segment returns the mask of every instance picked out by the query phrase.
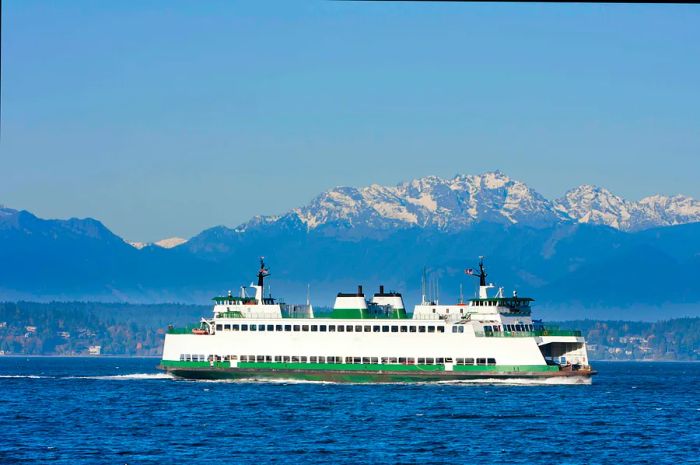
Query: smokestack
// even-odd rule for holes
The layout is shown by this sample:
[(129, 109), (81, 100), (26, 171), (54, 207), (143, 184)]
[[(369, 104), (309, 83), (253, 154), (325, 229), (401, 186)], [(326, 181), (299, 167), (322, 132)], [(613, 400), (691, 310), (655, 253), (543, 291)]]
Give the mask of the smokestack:
[(384, 287), (385, 286), (381, 285), (379, 287), (379, 292), (380, 294), (384, 294)]
[(362, 296), (363, 294), (363, 292), (362, 285), (358, 285), (358, 296)]

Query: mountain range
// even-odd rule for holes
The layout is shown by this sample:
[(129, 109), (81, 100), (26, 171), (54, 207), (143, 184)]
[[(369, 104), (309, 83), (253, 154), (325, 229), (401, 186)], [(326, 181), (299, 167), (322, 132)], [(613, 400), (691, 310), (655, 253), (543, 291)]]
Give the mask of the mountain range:
[(27, 212), (0, 207), (0, 299), (87, 300), (150, 302), (174, 301), (199, 302), (253, 280), (258, 256), (264, 255), (271, 268), (273, 293), (294, 300), (304, 299), (308, 282), (318, 305), (331, 305), (335, 292), (354, 288), (358, 282), (370, 287), (380, 284), (404, 292), (410, 308), (418, 297), (422, 269), (427, 266), (434, 282), (439, 280), (442, 301), (457, 300), (461, 284), (466, 298), (472, 295), (475, 283), (463, 274), (463, 269), (485, 254), (493, 283), (536, 297), (544, 314), (556, 318), (590, 317), (651, 319), (700, 315), (700, 201), (686, 196), (652, 196), (636, 201), (626, 200), (602, 188), (586, 185), (569, 190), (561, 199), (549, 200), (528, 186), (497, 171), (476, 175), (459, 175), (449, 179), (430, 176), (392, 186), (338, 187), (320, 194), (307, 205), (277, 216), (258, 216), (234, 228), (215, 226), (185, 241), (176, 237), (153, 244), (127, 242), (93, 219), (45, 220)]

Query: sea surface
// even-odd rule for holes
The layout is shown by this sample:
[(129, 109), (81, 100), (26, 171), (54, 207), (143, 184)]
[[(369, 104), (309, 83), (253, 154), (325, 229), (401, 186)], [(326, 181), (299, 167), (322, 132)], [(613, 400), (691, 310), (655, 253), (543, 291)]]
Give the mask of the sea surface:
[(113, 464), (162, 464), (365, 463), (633, 464), (677, 464), (700, 463), (700, 363), (594, 363), (599, 373), (590, 384), (570, 383), (469, 383), (358, 385), (299, 382), (212, 382), (175, 380), (156, 370), (156, 359), (82, 358), (34, 358), (0, 357), (0, 463)]

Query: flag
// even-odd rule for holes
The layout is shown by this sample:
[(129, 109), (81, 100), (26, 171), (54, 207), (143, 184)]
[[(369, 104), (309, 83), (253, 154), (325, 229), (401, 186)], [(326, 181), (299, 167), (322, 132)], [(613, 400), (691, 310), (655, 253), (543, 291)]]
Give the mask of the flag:
[(465, 269), (465, 274), (469, 275), (473, 275), (474, 274), (474, 270), (471, 268), (467, 268), (469, 269)]

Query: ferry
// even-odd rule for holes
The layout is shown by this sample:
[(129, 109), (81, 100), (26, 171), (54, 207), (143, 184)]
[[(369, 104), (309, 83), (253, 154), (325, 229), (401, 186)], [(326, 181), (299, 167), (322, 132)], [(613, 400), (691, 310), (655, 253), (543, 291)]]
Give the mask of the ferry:
[(486, 281), (487, 275), (482, 257), (477, 270), (467, 269), (464, 273), (479, 278), (478, 297), (450, 305), (426, 298), (425, 277), (421, 301), (410, 315), (406, 311), (401, 293), (385, 290), (382, 285), (371, 297), (365, 295), (361, 285), (353, 293), (338, 293), (331, 313), (316, 316), (310, 302), (299, 305), (287, 304), (264, 294), (265, 279), (270, 273), (261, 257), (257, 285), (242, 286), (239, 295), (214, 296), (213, 317), (202, 318), (198, 325), (182, 328), (169, 327), (165, 336), (163, 354), (159, 368), (179, 378), (194, 379), (270, 379), (345, 382), (431, 382), (480, 379), (576, 377), (587, 378), (595, 374), (589, 363), (585, 339), (579, 331), (547, 326), (531, 317), (533, 299), (516, 295), (505, 296), (501, 287), (491, 297), (488, 292), (496, 287)]

